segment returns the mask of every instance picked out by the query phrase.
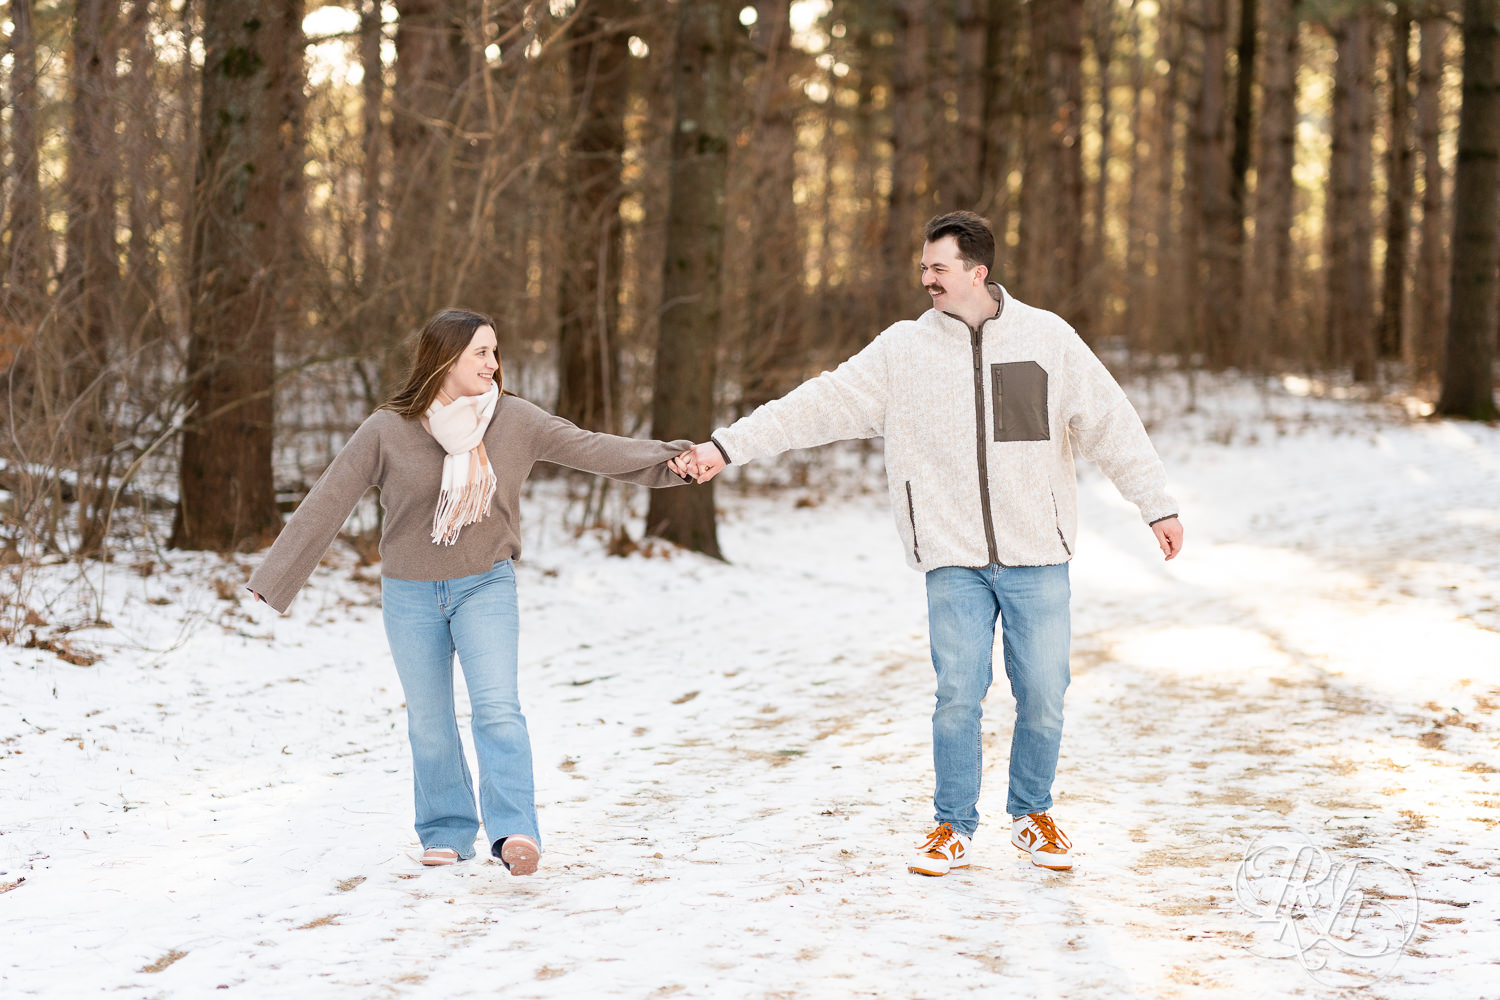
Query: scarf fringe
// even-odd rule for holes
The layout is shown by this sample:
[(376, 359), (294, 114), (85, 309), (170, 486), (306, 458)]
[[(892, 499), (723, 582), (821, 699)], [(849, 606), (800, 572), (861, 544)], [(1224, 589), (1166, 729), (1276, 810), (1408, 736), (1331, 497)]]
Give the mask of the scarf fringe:
[(483, 471), (478, 478), (471, 477), (460, 492), (444, 488), (440, 493), (438, 505), (433, 519), (432, 540), (436, 544), (453, 545), (463, 527), (481, 520), (488, 511), (489, 504), (497, 485), (497, 478), (486, 460), (482, 466)]

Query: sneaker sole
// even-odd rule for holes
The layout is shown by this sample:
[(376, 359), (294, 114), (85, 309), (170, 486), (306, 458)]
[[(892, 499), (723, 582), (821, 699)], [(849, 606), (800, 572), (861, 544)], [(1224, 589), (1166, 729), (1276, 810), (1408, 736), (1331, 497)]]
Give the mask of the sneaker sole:
[(1016, 849), (1029, 858), (1034, 866), (1055, 871), (1064, 871), (1069, 870), (1074, 866), (1071, 858), (1065, 858), (1054, 864), (1047, 864), (1040, 861), (1039, 857), (1048, 857), (1044, 854), (1039, 855), (1013, 839), (1012, 844)]
[(967, 861), (952, 864), (943, 870), (939, 871), (921, 867), (920, 863), (913, 862), (908, 865), (908, 872), (931, 877), (940, 877), (954, 870), (966, 868), (970, 865)]
[(512, 875), (521, 876), (534, 874), (537, 869), (539, 861), (539, 850), (529, 843), (519, 842), (514, 838), (508, 838), (502, 846), (501, 859)]

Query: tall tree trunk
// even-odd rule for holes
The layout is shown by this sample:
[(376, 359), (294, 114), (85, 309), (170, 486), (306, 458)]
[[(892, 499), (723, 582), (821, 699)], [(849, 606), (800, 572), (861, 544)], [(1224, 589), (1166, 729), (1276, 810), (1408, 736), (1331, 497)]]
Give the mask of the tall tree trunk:
[(1086, 20), (1084, 0), (1048, 0), (1059, 3), (1054, 22), (1053, 44), (1048, 60), (1054, 118), (1053, 150), (1060, 183), (1062, 223), (1059, 227), (1058, 260), (1064, 291), (1045, 307), (1059, 311), (1089, 337), (1093, 337), (1094, 293), (1086, 287), (1085, 210), (1085, 177), (1083, 139), (1084, 95), (1083, 46)]
[[(795, 282), (795, 293), (801, 300), (796, 310), (798, 324), (796, 352), (792, 367), (800, 373), (815, 345), (826, 351), (832, 348), (835, 356), (848, 356), (837, 350), (837, 338), (817, 339), (813, 332), (829, 330), (831, 315), (847, 315), (854, 322), (844, 335), (863, 338), (866, 333), (854, 333), (857, 325), (867, 330), (874, 323), (865, 323), (845, 310), (841, 301), (851, 294), (853, 269), (846, 265), (841, 272), (836, 268), (837, 254), (834, 242), (845, 240), (847, 231), (841, 232), (836, 217), (841, 214), (834, 205), (840, 197), (835, 177), (835, 164), (843, 158), (850, 176), (861, 168), (866, 157), (830, 142), (821, 142), (817, 162), (826, 196), (820, 198), (817, 209), (805, 216), (793, 209), (788, 213), (789, 224), (793, 229), (790, 245), (796, 257), (783, 265), (795, 270), (799, 277)], [(842, 128), (849, 135), (856, 126), (858, 113), (832, 100), (827, 107), (822, 126), (825, 135)], [(816, 284), (811, 286), (799, 278), (805, 266), (808, 246), (815, 241), (818, 248)], [(786, 160), (794, 185), (796, 176), (796, 150)], [(801, 128), (793, 115), (793, 135), (800, 134)], [(863, 188), (867, 197), (873, 188)], [(850, 191), (845, 184), (844, 197)], [(835, 79), (830, 68), (829, 80)]]
[(381, 217), (384, 128), (382, 117), (385, 88), (382, 48), (383, 38), (383, 0), (360, 0), (360, 61), (363, 74), (361, 85), (361, 129), (362, 169), (360, 175), (361, 224), (360, 229), (361, 290), (365, 299), (372, 297), (379, 282), (381, 253)]
[(1057, 179), (1047, 156), (1051, 119), (1045, 82), (1045, 53), (1049, 44), (1048, 9), (1028, 2), (1024, 7), (1024, 58), (1017, 57), (1019, 120), (1017, 132), (1021, 135), (1019, 203), (1016, 207), (1018, 244), (1011, 290), (1024, 300), (1046, 302), (1051, 283), (1047, 280), (1048, 264), (1052, 255), (1048, 228), (1055, 213)]
[(623, 262), (622, 281), (626, 295), (622, 303), (623, 317), (633, 342), (646, 348), (658, 342), (665, 260), (666, 224), (671, 182), (670, 158), (676, 120), (674, 64), (678, 13), (663, 0), (651, 0), (644, 6), (648, 17), (638, 33), (652, 51), (637, 81), (638, 100), (633, 101), (627, 121), (631, 151), (646, 167), (633, 174), (631, 188), (637, 210), (628, 218), (626, 256)]
[(201, 146), (201, 63), (192, 53), (202, 51), (202, 4), (183, 3), (177, 14), (176, 28), (179, 33), (180, 64), (178, 68), (169, 113), (180, 125), (180, 131), (167, 154), (172, 164), (172, 173), (177, 180), (173, 219), (180, 231), (174, 262), (180, 269), (184, 279), (178, 282), (174, 297), (174, 332), (185, 339), (189, 332), (191, 313), (191, 269), (192, 237), (198, 194), (195, 187)]
[(1129, 78), (1130, 84), (1129, 119), (1128, 176), (1125, 210), (1125, 257), (1122, 289), (1124, 296), (1123, 329), (1133, 346), (1138, 346), (1138, 336), (1144, 313), (1143, 282), (1150, 280), (1146, 270), (1148, 237), (1144, 215), (1146, 170), (1152, 139), (1159, 129), (1159, 105), (1148, 93), (1148, 61), (1154, 63), (1160, 51), (1147, 53), (1145, 31), (1138, 0), (1132, 0), (1126, 19), (1125, 36), (1129, 45)]
[[(524, 305), (525, 328), (544, 344), (559, 344), (561, 339), (560, 320), (566, 308), (560, 299), (563, 286), (553, 277), (566, 267), (575, 266), (575, 255), (566, 241), (565, 222), (569, 218), (568, 173), (570, 165), (565, 154), (567, 126), (564, 122), (570, 102), (569, 79), (564, 60), (544, 56), (512, 63), (504, 77), (509, 92), (521, 91), (520, 74), (526, 74), (526, 95), (533, 98), (536, 123), (528, 140), (527, 155), (530, 160), (526, 242), (519, 257), (537, 268), (537, 278), (531, 279)], [(539, 44), (549, 31), (558, 31), (550, 6), (547, 14), (522, 23), (527, 35)], [(598, 264), (598, 246), (587, 251)], [(468, 181), (461, 172), (455, 179), (468, 188)], [(458, 164), (468, 172), (469, 164), (461, 157)]]
[[(458, 63), (467, 67), (453, 109), (455, 176), (454, 183), (456, 243), (448, 281), (437, 293), (443, 302), (469, 302), (489, 297), (513, 267), (489, 242), (495, 217), (511, 207), (509, 193), (520, 164), (511, 133), (514, 127), (526, 128), (520, 115), (530, 104), (543, 166), (550, 181), (567, 175), (563, 154), (568, 102), (568, 76), (562, 12), (540, 14), (532, 24), (527, 49), (502, 58), (502, 65), (491, 68), (483, 40), (487, 31), (497, 30), (502, 38), (512, 18), (526, 27), (526, 5), (515, 1), (499, 5), (493, 0), (463, 0), (461, 27), (453, 42), (463, 51)], [(567, 262), (564, 206), (561, 200), (538, 197), (535, 207), (547, 209), (548, 239), (534, 263), (542, 267), (541, 294), (533, 298), (539, 320), (533, 328), (555, 344), (558, 332), (558, 283), (550, 278)], [(521, 54), (528, 50), (537, 52), (534, 58)]]
[[(829, 295), (822, 295), (816, 304), (818, 329), (836, 329), (834, 348), (844, 357), (867, 344), (870, 328), (879, 329), (885, 320), (886, 263), (883, 255), (883, 226), (888, 225), (888, 200), (883, 213), (878, 194), (878, 178), (883, 162), (882, 147), (885, 138), (880, 109), (876, 107), (876, 96), (890, 79), (887, 67), (892, 47), (876, 45), (870, 7), (861, 7), (850, 25), (851, 51), (855, 54), (857, 81), (851, 127), (854, 147), (853, 190), (860, 193), (861, 205), (857, 243), (881, 248), (880, 256), (855, 271), (848, 290), (849, 326), (843, 327), (833, 321), (838, 312)], [(820, 207), (826, 218), (833, 210), (826, 200)]]
[(1235, 214), (1227, 125), (1227, 92), (1225, 74), (1227, 55), (1227, 0), (1201, 0), (1198, 23), (1201, 36), (1201, 63), (1200, 86), (1191, 133), (1190, 181), (1193, 203), (1194, 249), (1198, 279), (1195, 295), (1195, 324), (1201, 332), (1205, 360), (1212, 368), (1221, 368), (1237, 361), (1239, 312), (1235, 304), (1237, 229), (1241, 219)]
[(39, 114), (36, 61), (36, 42), (32, 0), (11, 0), (10, 9), (12, 28), (10, 51), (13, 60), (10, 75), (10, 192), (5, 237), (8, 264), (0, 275), (0, 303), (4, 319), (29, 329), (46, 309), (49, 247), (43, 220), (38, 150)]
[(456, 220), (458, 191), (455, 182), (458, 154), (454, 127), (464, 96), (465, 77), (470, 67), (462, 20), (450, 0), (395, 0), (398, 13), (392, 119), (389, 132), (391, 148), (391, 229), (388, 244), (382, 251), (381, 288), (383, 307), (374, 311), (389, 345), (416, 328), (437, 308), (447, 304), (455, 250), (461, 241)]
[(1407, 356), (1417, 377), (1437, 376), (1441, 371), (1448, 312), (1447, 226), (1445, 213), (1444, 172), (1440, 154), (1444, 52), (1450, 30), (1444, 6), (1433, 2), (1426, 4), (1421, 20), (1416, 108), (1418, 141), (1422, 156), (1422, 218), (1414, 284), (1413, 329)]
[[(758, 0), (757, 31), (751, 40), (757, 65), (754, 136), (748, 153), (752, 178), (749, 254), (751, 259), (749, 295), (743, 307), (748, 318), (742, 329), (740, 406), (744, 412), (783, 394), (799, 382), (808, 345), (804, 343), (796, 306), (803, 296), (803, 255), (795, 200), (797, 140), (795, 114), (801, 91), (793, 85), (789, 0)], [(827, 242), (822, 243), (823, 281), (831, 265)], [(831, 155), (834, 142), (826, 141), (821, 147)], [(830, 171), (823, 171), (824, 184), (829, 183)], [(832, 200), (826, 192), (820, 202), (827, 204)], [(834, 114), (833, 103), (828, 101), (828, 115)]]
[(128, 115), (137, 126), (126, 146), (127, 220), (129, 234), (126, 261), (125, 313), (121, 332), (134, 343), (157, 339), (162, 330), (162, 315), (158, 304), (162, 275), (153, 240), (161, 224), (161, 186), (152, 179), (157, 160), (157, 114), (154, 49), (149, 36), (151, 25), (150, 0), (132, 0), (126, 24), (126, 44), (130, 62)]
[(1494, 394), (1494, 342), (1497, 325), (1497, 270), (1500, 266), (1500, 0), (1465, 0), (1463, 7), (1463, 89), (1453, 207), (1454, 225), (1447, 346), (1438, 414), (1493, 421), (1498, 415)]
[(917, 217), (924, 202), (918, 192), (924, 185), (930, 111), (927, 85), (928, 13), (926, 0), (898, 0), (896, 11), (896, 60), (892, 83), (891, 182), (882, 258), (885, 280), (880, 292), (881, 311), (885, 322), (914, 317), (919, 311), (914, 263), (919, 227), (927, 221)]
[(1178, 121), (1183, 107), (1182, 90), (1186, 43), (1186, 20), (1178, 3), (1161, 7), (1158, 31), (1167, 67), (1158, 79), (1157, 93), (1159, 154), (1155, 158), (1156, 203), (1155, 238), (1149, 260), (1149, 273), (1155, 277), (1148, 287), (1145, 329), (1154, 333), (1156, 340), (1151, 346), (1179, 352), (1186, 361), (1192, 329), (1192, 310), (1186, 278), (1187, 265), (1192, 259), (1187, 250), (1189, 235), (1186, 218), (1192, 215), (1185, 204), (1178, 208), (1176, 159), (1179, 151)]
[(1373, 219), (1371, 215), (1373, 103), (1372, 68), (1372, 11), (1360, 6), (1339, 19), (1333, 28), (1337, 44), (1326, 236), (1327, 325), (1331, 359), (1336, 364), (1349, 364), (1356, 381), (1372, 381), (1376, 376), (1372, 260)]
[(1083, 0), (1050, 0), (1044, 5), (1032, 4), (1032, 67), (1041, 88), (1037, 139), (1040, 143), (1043, 201), (1033, 207), (1041, 214), (1031, 226), (1030, 238), (1039, 245), (1033, 264), (1039, 271), (1032, 283), (1039, 305), (1057, 312), (1089, 335), (1088, 296), (1082, 285), (1084, 266), (1084, 178), (1081, 123), (1083, 106), (1082, 57), (1084, 23)]
[(281, 23), (271, 26), (278, 44), (272, 51), (277, 61), (270, 66), (275, 87), (269, 98), (277, 102), (272, 112), (277, 122), (274, 132), (263, 136), (264, 154), (273, 167), (278, 185), (275, 222), (271, 232), (261, 231), (262, 259), (274, 262), (268, 272), (276, 283), (268, 315), (279, 343), (300, 342), (306, 334), (303, 303), (304, 290), (319, 279), (312, 272), (319, 263), (306, 252), (306, 195), (304, 177), (307, 162), (306, 121), (306, 43), (302, 28), (306, 0), (266, 0)]
[(272, 468), (274, 349), (285, 306), (277, 298), (288, 275), (288, 241), (286, 192), (301, 189), (284, 175), (301, 157), (295, 147), (301, 129), (295, 113), (303, 88), (302, 0), (217, 0), (205, 6), (203, 30), (204, 54), (198, 166), (189, 275), (192, 292), (187, 394), (193, 410), (183, 437), (180, 472), (181, 493), (171, 540), (173, 547), (224, 551), (257, 547), (275, 535), (281, 523), (274, 496)]
[[(485, 289), (483, 297), (513, 304), (496, 332), (507, 367), (506, 376), (519, 384), (527, 354), (556, 344), (558, 313), (555, 271), (560, 264), (556, 249), (562, 206), (555, 196), (556, 184), (551, 180), (563, 170), (558, 148), (556, 101), (566, 99), (566, 91), (543, 98), (531, 93), (524, 106), (531, 112), (527, 127), (506, 133), (495, 147), (506, 152), (504, 161), (521, 181), (524, 197), (506, 202), (504, 211), (494, 211), (488, 221), (488, 246), (495, 247), (494, 260), (503, 264)], [(489, 70), (485, 83), (486, 91), (505, 103), (503, 122), (512, 122), (522, 106), (521, 85), (531, 66), (526, 52), (537, 36), (539, 5), (508, 0), (499, 6), (487, 3), (494, 31), (501, 50), (501, 65)], [(560, 73), (562, 60), (548, 59), (549, 68)], [(533, 235), (551, 224), (542, 241)], [(523, 349), (512, 352), (508, 348), (516, 340)], [(652, 37), (652, 50), (660, 48)]]
[(630, 5), (620, 0), (599, 0), (582, 6), (570, 27), (571, 120), (577, 123), (567, 154), (566, 169), (568, 246), (572, 249), (569, 265), (560, 269), (557, 413), (584, 428), (620, 432), (618, 315), (622, 243), (620, 208), (625, 141), (624, 118), (628, 88), (628, 49)]
[(981, 114), (983, 133), (979, 167), (980, 199), (976, 210), (990, 218), (997, 237), (996, 278), (1005, 282), (1010, 282), (1011, 254), (1005, 238), (1011, 229), (1014, 207), (1009, 196), (1009, 175), (1016, 145), (1014, 137), (1017, 120), (1016, 45), (1020, 15), (1017, 0), (986, 0), (985, 45)]
[(1252, 137), (1254, 132), (1253, 111), (1253, 98), (1258, 32), (1258, 0), (1241, 0), (1237, 48), (1236, 92), (1233, 119), (1233, 140), (1230, 171), (1231, 194), (1235, 216), (1243, 220), (1247, 214), (1247, 181), (1251, 158)]
[(1411, 11), (1408, 3), (1396, 2), (1392, 15), (1392, 33), (1390, 55), (1390, 115), (1387, 148), (1386, 221), (1386, 251), (1382, 274), (1381, 311), (1378, 330), (1378, 353), (1383, 360), (1400, 358), (1402, 351), (1413, 190), (1413, 157), (1410, 122), (1410, 69)]
[(107, 360), (107, 347), (119, 285), (119, 269), (116, 250), (116, 159), (114, 93), (117, 59), (118, 0), (80, 0), (74, 24), (70, 102), (72, 111), (65, 182), (67, 209), (64, 263), (59, 297), (64, 306), (58, 327), (61, 371), (60, 399), (71, 401), (92, 400), (74, 410), (84, 423), (98, 422), (96, 390)]
[(940, 210), (962, 209), (977, 210), (983, 185), (981, 174), (985, 129), (983, 111), (986, 65), (984, 61), (987, 38), (985, 0), (954, 0), (955, 47), (953, 69), (957, 120), (953, 148), (941, 152), (940, 159), (945, 168), (945, 176), (938, 184), (937, 192), (941, 200)]
[(1256, 171), (1253, 251), (1246, 258), (1246, 357), (1263, 368), (1274, 354), (1289, 348), (1289, 330), (1296, 329), (1292, 305), (1292, 237), (1295, 190), (1294, 180), (1297, 85), (1296, 80), (1300, 49), (1298, 0), (1265, 0), (1265, 42), (1262, 77), (1262, 111), (1259, 130), (1259, 160)]
[[(705, 441), (713, 426), (716, 347), (720, 326), (720, 274), (723, 251), (727, 166), (731, 57), (737, 10), (710, 0), (679, 0), (677, 50), (674, 68), (676, 111), (671, 158), (671, 181), (653, 412), (653, 433), (659, 438)], [(711, 486), (652, 491), (646, 531), (690, 549), (720, 558)]]
[(1232, 219), (1227, 220), (1230, 259), (1226, 263), (1226, 279), (1231, 297), (1223, 303), (1222, 308), (1231, 314), (1231, 360), (1238, 365), (1244, 363), (1246, 323), (1243, 302), (1245, 223), (1249, 217), (1248, 180), (1254, 130), (1254, 90), (1259, 22), (1259, 0), (1241, 0), (1237, 45), (1235, 101), (1232, 124), (1232, 142), (1229, 177)]
[[(1113, 76), (1115, 39), (1119, 31), (1116, 4), (1111, 0), (1098, 5), (1093, 22), (1092, 34), (1099, 80), (1099, 140), (1096, 161), (1096, 175), (1088, 236), (1085, 275), (1088, 299), (1098, 302), (1110, 292), (1113, 283), (1108, 278), (1111, 256), (1108, 243), (1107, 226), (1111, 167), (1109, 162), (1114, 154), (1114, 125)], [(1099, 336), (1109, 335), (1115, 331), (1100, 326), (1095, 333)], [(1110, 313), (1105, 313), (1101, 320), (1109, 319)]]
[(55, 408), (64, 415), (57, 425), (57, 463), (74, 466), (78, 474), (77, 553), (95, 555), (103, 544), (103, 512), (110, 474), (109, 411), (117, 394), (116, 380), (106, 377), (113, 342), (121, 347), (120, 267), (116, 242), (117, 217), (118, 145), (115, 138), (118, 97), (115, 89), (120, 39), (119, 0), (80, 0), (74, 22), (69, 102), (71, 107), (67, 166), (64, 183), (66, 199), (65, 256), (59, 290), (58, 322), (52, 326), (57, 352), (47, 363), (56, 373)]

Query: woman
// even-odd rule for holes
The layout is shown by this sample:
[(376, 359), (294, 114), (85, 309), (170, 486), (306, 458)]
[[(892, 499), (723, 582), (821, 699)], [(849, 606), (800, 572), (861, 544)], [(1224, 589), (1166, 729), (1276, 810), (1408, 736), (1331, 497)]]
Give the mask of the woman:
[[(534, 873), (540, 858), (529, 736), (517, 695), (518, 614), (513, 559), (520, 554), (518, 503), (522, 484), (539, 459), (655, 488), (679, 484), (692, 467), (683, 453), (692, 443), (644, 441), (586, 431), (504, 391), (494, 325), (487, 316), (449, 308), (432, 317), (420, 334), (412, 367), (401, 389), (358, 428), (294, 513), (247, 586), (257, 598), (284, 614), (361, 496), (371, 485), (380, 488), (383, 615), (387, 637), (406, 699), (414, 778), (416, 826), (425, 865), (447, 865), (472, 858), (481, 815), (491, 851), (514, 876)], [(453, 658), (458, 653), (473, 710), (472, 731), (479, 771), (479, 813), (453, 707)]]

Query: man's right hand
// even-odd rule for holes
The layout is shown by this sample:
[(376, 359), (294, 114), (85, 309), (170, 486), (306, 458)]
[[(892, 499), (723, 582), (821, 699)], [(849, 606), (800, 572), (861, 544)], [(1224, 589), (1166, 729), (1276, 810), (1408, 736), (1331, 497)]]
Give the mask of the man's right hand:
[(698, 484), (707, 483), (726, 467), (724, 456), (716, 445), (711, 441), (696, 445), (691, 451), (698, 470)]
[(1181, 551), (1183, 543), (1183, 528), (1178, 518), (1174, 515), (1153, 524), (1152, 528), (1157, 540), (1166, 560), (1171, 560)]

